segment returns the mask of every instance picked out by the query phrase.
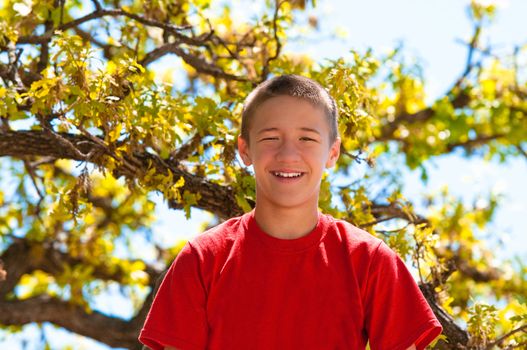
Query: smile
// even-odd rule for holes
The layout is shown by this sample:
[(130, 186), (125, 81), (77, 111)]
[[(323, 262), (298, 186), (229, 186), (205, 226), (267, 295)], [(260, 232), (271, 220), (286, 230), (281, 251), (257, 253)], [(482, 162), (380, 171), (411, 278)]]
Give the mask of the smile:
[(301, 172), (283, 172), (276, 171), (272, 172), (272, 174), (277, 177), (286, 178), (296, 178), (301, 176), (304, 174)]

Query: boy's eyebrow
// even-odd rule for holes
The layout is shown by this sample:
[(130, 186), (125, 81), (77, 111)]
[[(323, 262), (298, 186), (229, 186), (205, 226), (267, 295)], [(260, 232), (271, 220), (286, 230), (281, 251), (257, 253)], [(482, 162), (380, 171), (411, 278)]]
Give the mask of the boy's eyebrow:
[(276, 131), (279, 129), (275, 127), (271, 127), (269, 128), (264, 128), (258, 131), (257, 134), (260, 134), (265, 132)]
[[(278, 131), (278, 128), (274, 127), (270, 127), (268, 128), (264, 128), (258, 131), (257, 134), (260, 134), (266, 132), (274, 131)], [(306, 127), (300, 127), (299, 129), (303, 131), (311, 132), (314, 133), (319, 134), (321, 133), (317, 130), (312, 128)]]
[(320, 132), (317, 130), (312, 128), (306, 127), (301, 127), (300, 130), (310, 132), (312, 132), (320, 135)]

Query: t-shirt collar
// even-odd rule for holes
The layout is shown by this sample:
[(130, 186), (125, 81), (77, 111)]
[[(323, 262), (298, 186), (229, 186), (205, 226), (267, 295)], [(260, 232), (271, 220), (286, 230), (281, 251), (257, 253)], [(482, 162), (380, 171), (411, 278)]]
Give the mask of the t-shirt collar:
[(299, 238), (293, 239), (281, 239), (270, 235), (261, 229), (254, 216), (254, 210), (245, 214), (245, 222), (247, 229), (247, 233), (249, 237), (255, 237), (263, 246), (276, 252), (289, 253), (301, 252), (317, 245), (321, 241), (327, 230), (328, 224), (328, 218), (319, 211), (317, 224), (313, 230), (307, 234)]

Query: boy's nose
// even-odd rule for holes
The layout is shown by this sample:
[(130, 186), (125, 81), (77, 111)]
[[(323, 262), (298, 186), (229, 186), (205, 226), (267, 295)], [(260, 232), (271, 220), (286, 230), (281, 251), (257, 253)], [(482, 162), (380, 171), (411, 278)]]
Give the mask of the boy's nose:
[(276, 155), (276, 157), (277, 161), (284, 162), (292, 162), (296, 161), (300, 158), (298, 149), (294, 143), (295, 142), (285, 140), (281, 145)]

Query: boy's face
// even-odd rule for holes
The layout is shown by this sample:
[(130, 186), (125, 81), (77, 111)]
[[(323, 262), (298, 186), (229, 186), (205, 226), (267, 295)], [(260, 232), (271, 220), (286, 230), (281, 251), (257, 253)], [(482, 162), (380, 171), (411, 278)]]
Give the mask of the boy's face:
[(238, 147), (240, 155), (246, 166), (253, 165), (256, 179), (256, 185), (257, 205), (279, 208), (287, 208), (310, 209), (318, 204), (318, 198), (321, 178), (324, 170), (334, 165), (339, 155), (340, 142), (339, 138), (332, 143), (330, 139), (330, 129), (323, 110), (302, 99), (284, 95), (271, 98), (260, 105), (250, 119), (249, 142), (239, 136)]

